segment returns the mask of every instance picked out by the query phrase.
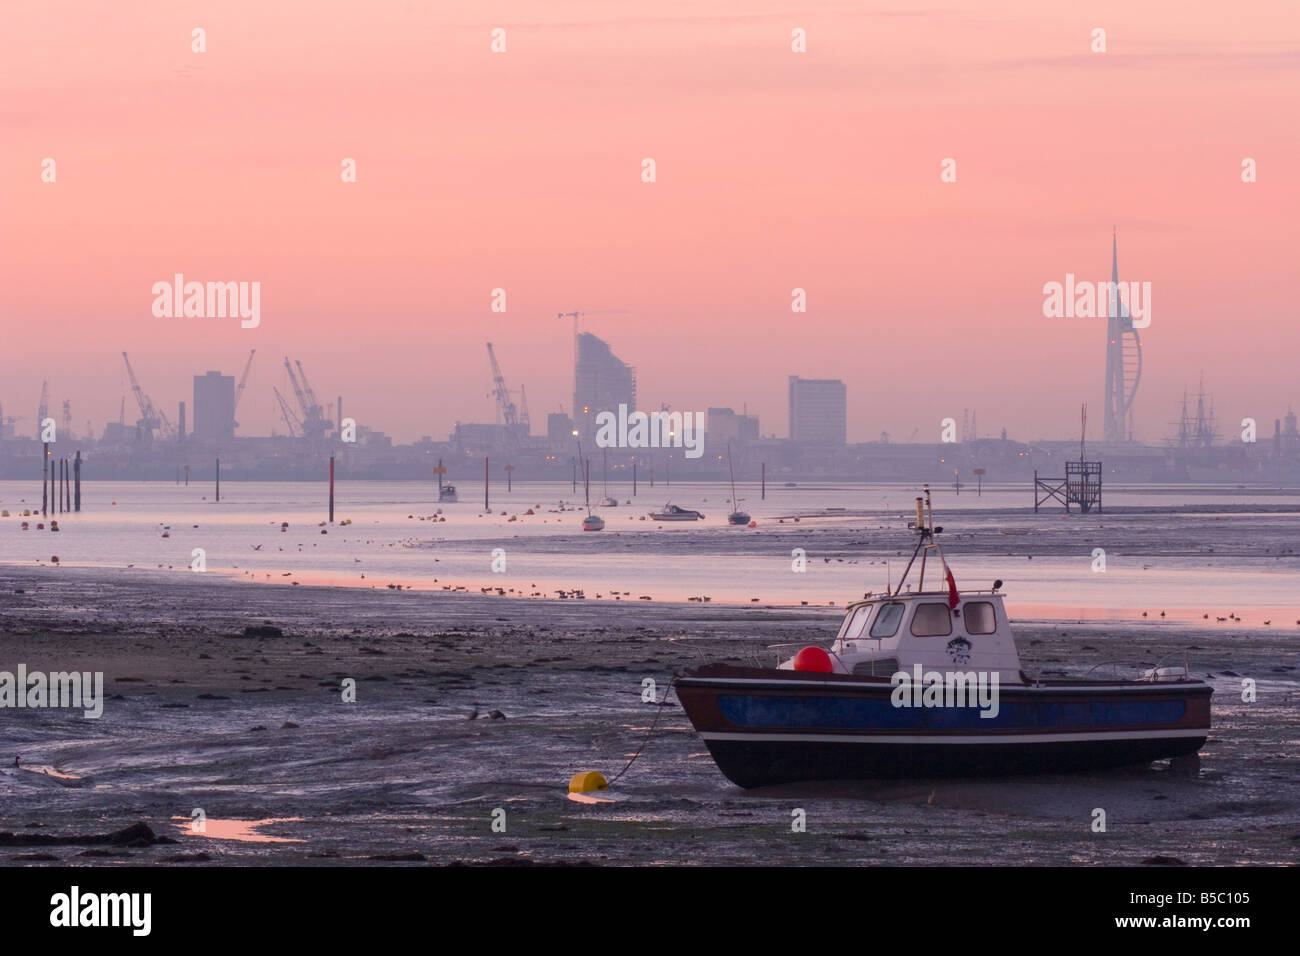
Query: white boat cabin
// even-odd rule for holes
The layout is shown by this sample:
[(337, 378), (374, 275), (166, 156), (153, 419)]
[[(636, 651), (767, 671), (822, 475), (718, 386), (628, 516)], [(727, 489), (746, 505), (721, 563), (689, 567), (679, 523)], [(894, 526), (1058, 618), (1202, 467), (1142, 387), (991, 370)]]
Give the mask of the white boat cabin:
[[(976, 591), (960, 594), (956, 608), (950, 608), (947, 591), (910, 593), (875, 597), (849, 605), (838, 634), (828, 652), (835, 673), (888, 678), (900, 670), (912, 674), (914, 665), (920, 664), (923, 672), (998, 672), (1000, 684), (1020, 684), (1024, 682), (1018, 654), (1001, 594), (995, 591)], [(793, 658), (780, 664), (780, 669), (793, 669)]]

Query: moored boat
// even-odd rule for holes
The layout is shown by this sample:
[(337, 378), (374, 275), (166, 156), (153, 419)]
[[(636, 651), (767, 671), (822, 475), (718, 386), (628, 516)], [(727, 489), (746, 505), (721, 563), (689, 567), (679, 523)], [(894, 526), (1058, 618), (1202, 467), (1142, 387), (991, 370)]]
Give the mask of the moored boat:
[(731, 490), (731, 500), (734, 510), (729, 514), (727, 519), (729, 524), (735, 526), (747, 526), (752, 520), (749, 514), (740, 509), (740, 502), (736, 496), (734, 477), (734, 470), (729, 441), (727, 445), (728, 462)]
[[(1208, 737), (1211, 686), (1189, 677), (1186, 666), (1152, 667), (1140, 680), (1036, 679), (1023, 672), (998, 581), (988, 590), (959, 592), (935, 538), (927, 488), (925, 502), (917, 498), (917, 548), (896, 589), (850, 604), (829, 650), (809, 646), (774, 668), (709, 664), (677, 675), (678, 699), (724, 775), (743, 788), (813, 780), (938, 777), (1069, 771), (1120, 766), (1195, 755)], [(926, 591), (925, 564), (932, 550), (939, 561), (946, 587)], [(919, 555), (921, 559), (917, 589), (904, 592), (904, 584)]]
[(662, 512), (651, 512), (649, 516), (652, 520), (665, 521), (692, 521), (704, 519), (703, 513), (695, 510), (685, 509), (668, 502)]

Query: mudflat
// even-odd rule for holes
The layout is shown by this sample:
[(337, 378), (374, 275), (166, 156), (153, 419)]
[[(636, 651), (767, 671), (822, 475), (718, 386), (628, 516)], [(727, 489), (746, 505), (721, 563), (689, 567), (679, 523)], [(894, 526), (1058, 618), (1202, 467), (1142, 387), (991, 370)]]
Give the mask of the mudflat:
[[(104, 672), (103, 716), (90, 720), (75, 709), (0, 709), (0, 833), (0, 861), (8, 865), (150, 863), (164, 865), (693, 864), (1055, 864), (1084, 863), (1291, 864), (1300, 859), (1300, 713), (1293, 629), (1031, 620), (1014, 622), (1025, 670), (1042, 675), (1081, 674), (1098, 662), (1177, 660), (1214, 685), (1213, 728), (1197, 776), (1161, 766), (1091, 774), (1007, 779), (806, 785), (743, 792), (721, 776), (669, 691), (673, 671), (708, 660), (773, 663), (767, 644), (828, 641), (838, 625), (838, 609), (514, 598), (449, 592), (258, 585), (216, 576), (88, 568), (0, 567), (0, 670)], [(565, 791), (572, 774), (591, 769), (613, 779), (644, 741), (644, 750), (600, 805), (573, 802)], [(101, 836), (139, 823), (177, 843), (66, 841)], [(1243, 678), (1256, 681), (1256, 701), (1242, 701)], [(642, 701), (649, 680), (667, 705)], [(804, 810), (806, 832), (791, 831), (796, 809)], [(1093, 831), (1097, 808), (1105, 810), (1106, 832)]]

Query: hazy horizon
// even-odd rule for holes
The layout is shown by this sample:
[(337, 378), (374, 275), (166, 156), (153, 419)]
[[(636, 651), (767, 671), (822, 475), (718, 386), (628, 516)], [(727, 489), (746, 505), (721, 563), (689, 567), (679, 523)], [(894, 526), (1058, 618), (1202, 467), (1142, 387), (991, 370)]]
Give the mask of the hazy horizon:
[[(749, 407), (765, 434), (787, 435), (786, 376), (844, 379), (848, 395), (848, 440), (938, 441), (939, 419), (977, 412), (980, 434), (1029, 440), (1077, 435), (1080, 402), (1089, 403), (1089, 440), (1101, 439), (1105, 320), (1043, 318), (1045, 282), (1109, 279), (1112, 228), (1118, 228), (1120, 280), (1152, 283), (1153, 307), (1134, 418), (1136, 438), (1156, 443), (1171, 434), (1184, 388), (1194, 391), (1202, 371), (1225, 435), (1253, 416), (1262, 438), (1300, 397), (1294, 384), (1296, 243), (1300, 10), (1276, 0), (1217, 14), (1170, 2), (1055, 10), (1018, 0), (910, 12), (886, 3), (663, 3), (654, 16), (628, 16), (597, 2), (503, 3), (466, 11), (414, 0), (359, 6), (183, 2), (80, 12), (26, 0), (8, 5), (0, 40), (3, 123), (0, 311), (5, 316), (0, 401), (19, 434), (33, 434), (41, 381), (49, 380), (51, 416), (71, 399), (74, 431), (138, 415), (120, 358), (125, 349), (147, 394), (174, 420), (177, 400), (192, 401), (192, 377), (213, 369), (238, 377), (251, 348), (258, 352), (238, 414), (240, 436), (284, 432), (271, 385), (292, 401), (281, 362), (300, 358), (320, 399), (403, 443), (496, 418), (485, 341), (492, 341), (510, 388), (526, 385), (535, 434), (572, 396), (572, 323), (558, 311), (627, 310), (583, 321), (637, 371), (641, 408)], [(261, 282), (261, 324), (245, 330), (236, 319), (154, 318), (152, 285), (178, 273), (193, 281)], [(791, 289), (807, 290), (808, 313), (791, 313)], [(807, 30), (807, 53), (791, 52), (792, 29)], [(942, 160), (956, 159), (957, 182), (940, 182)], [(641, 182), (642, 158), (655, 158), (657, 181)], [(1258, 182), (1242, 182), (1242, 159), (1256, 160)], [(1096, 27), (1106, 29), (1106, 53), (1089, 52)], [(507, 312), (490, 311), (495, 288), (507, 290)], [(356, 183), (340, 180), (343, 159), (356, 159)], [(490, 51), (495, 27), (506, 30), (506, 53)], [(205, 29), (206, 53), (191, 51), (193, 28)], [(41, 181), (45, 157), (56, 160), (56, 182)]]

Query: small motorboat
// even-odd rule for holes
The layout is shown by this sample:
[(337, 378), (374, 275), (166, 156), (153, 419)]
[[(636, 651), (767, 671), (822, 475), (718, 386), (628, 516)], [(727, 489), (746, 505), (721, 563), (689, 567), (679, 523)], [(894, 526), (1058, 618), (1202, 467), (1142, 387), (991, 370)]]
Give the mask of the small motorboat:
[(457, 491), (454, 485), (447, 484), (441, 486), (439, 490), (439, 495), (438, 499), (440, 503), (454, 503), (458, 502)]
[[(1000, 589), (959, 592), (937, 542), (927, 486), (924, 499), (917, 497), (917, 547), (896, 589), (850, 604), (830, 648), (810, 645), (774, 668), (711, 664), (678, 673), (676, 683), (679, 701), (725, 777), (745, 788), (804, 781), (971, 776), (1087, 770), (1141, 764), (1164, 758), (1194, 759), (1209, 733), (1211, 686), (1189, 676), (1187, 666), (1154, 666), (1135, 680), (1037, 679), (1023, 672)], [(935, 551), (947, 588), (925, 590), (925, 559)], [(903, 585), (919, 554), (922, 560), (916, 590), (904, 593)]]
[(614, 497), (606, 496), (598, 501), (598, 507), (618, 507), (619, 503)]
[(653, 512), (649, 515), (651, 519), (661, 521), (692, 521), (704, 519), (704, 514), (698, 511), (687, 509), (668, 503), (661, 512)]

